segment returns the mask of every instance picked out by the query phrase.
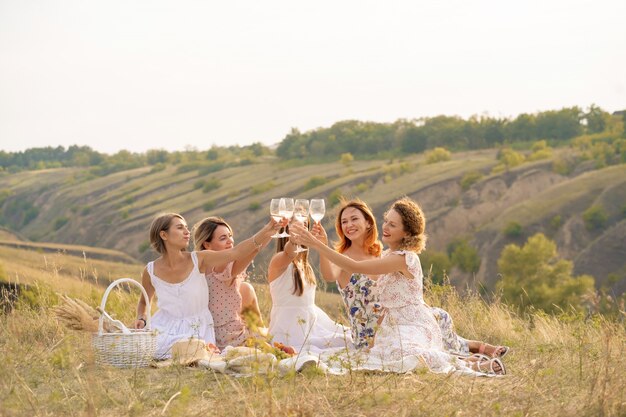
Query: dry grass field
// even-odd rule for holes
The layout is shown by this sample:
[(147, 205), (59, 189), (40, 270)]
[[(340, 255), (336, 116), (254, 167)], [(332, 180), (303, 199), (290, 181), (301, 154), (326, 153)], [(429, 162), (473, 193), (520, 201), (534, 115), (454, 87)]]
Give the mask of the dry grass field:
[[(379, 416), (383, 415), (404, 416), (432, 415), (437, 416), (618, 416), (626, 414), (626, 360), (623, 354), (626, 347), (625, 323), (611, 321), (599, 316), (588, 317), (566, 312), (557, 317), (537, 313), (520, 316), (498, 301), (488, 303), (475, 294), (460, 297), (451, 287), (432, 287), (428, 292), (429, 303), (446, 308), (455, 319), (458, 332), (464, 336), (512, 346), (512, 351), (505, 359), (509, 375), (499, 378), (478, 378), (420, 372), (406, 375), (354, 372), (340, 377), (321, 374), (312, 369), (300, 374), (260, 374), (252, 377), (234, 378), (203, 369), (177, 367), (128, 370), (99, 367), (94, 364), (90, 334), (67, 329), (56, 320), (50, 309), (58, 300), (55, 292), (68, 293), (96, 306), (109, 280), (120, 275), (139, 275), (140, 265), (122, 265), (66, 255), (49, 255), (12, 248), (0, 248), (0, 260), (6, 280), (31, 284), (13, 311), (0, 314), (0, 416), (48, 416), (52, 415), (91, 416)], [(115, 291), (111, 299), (110, 312), (128, 323), (133, 317), (137, 292)], [(342, 315), (338, 296), (319, 292), (318, 304), (336, 318)], [(257, 284), (263, 312), (267, 318), (270, 304), (266, 285)], [(90, 274), (100, 277), (96, 285)]]

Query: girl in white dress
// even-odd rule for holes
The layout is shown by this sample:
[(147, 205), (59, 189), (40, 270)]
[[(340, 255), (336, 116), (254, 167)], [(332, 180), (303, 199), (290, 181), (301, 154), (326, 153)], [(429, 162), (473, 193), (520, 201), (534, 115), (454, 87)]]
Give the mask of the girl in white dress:
[[(220, 251), (187, 252), (190, 238), (190, 233), (185, 220), (180, 214), (169, 213), (160, 215), (153, 220), (150, 229), (150, 241), (154, 250), (161, 254), (159, 258), (147, 264), (142, 276), (142, 283), (150, 300), (156, 292), (158, 305), (158, 310), (151, 319), (152, 326), (157, 332), (157, 351), (155, 357), (159, 359), (165, 359), (171, 356), (171, 346), (178, 340), (196, 336), (212, 346), (216, 343), (212, 316), (208, 308), (209, 302), (209, 294), (206, 279), (202, 271), (210, 270), (214, 266), (230, 262), (246, 256), (261, 247), (263, 243), (271, 239), (271, 234), (281, 225), (272, 220), (258, 233), (231, 249)], [(146, 301), (141, 296), (137, 308), (138, 317), (135, 323), (135, 328), (143, 328), (146, 323)]]
[(280, 238), (277, 243), (277, 252), (269, 263), (268, 277), (272, 306), (270, 317), (269, 333), (273, 340), (295, 348), (297, 352), (320, 353), (327, 350), (345, 347), (351, 345), (350, 329), (337, 323), (315, 304), (316, 279), (312, 269), (308, 262), (308, 251), (296, 253), (294, 245), (285, 238)]
[(296, 225), (292, 229), (292, 234), (298, 243), (314, 247), (322, 255), (344, 270), (373, 276), (380, 275), (378, 279), (379, 301), (383, 309), (382, 317), (371, 348), (362, 363), (357, 366), (362, 369), (373, 369), (400, 372), (406, 372), (419, 367), (426, 367), (436, 373), (453, 371), (504, 374), (505, 370), (503, 363), (497, 358), (479, 358), (461, 359), (445, 351), (441, 331), (430, 308), (423, 300), (423, 275), (418, 255), (425, 247), (425, 218), (419, 205), (407, 197), (395, 202), (386, 214), (383, 226), (383, 241), (389, 248), (381, 258), (358, 261), (333, 251), (304, 228)]

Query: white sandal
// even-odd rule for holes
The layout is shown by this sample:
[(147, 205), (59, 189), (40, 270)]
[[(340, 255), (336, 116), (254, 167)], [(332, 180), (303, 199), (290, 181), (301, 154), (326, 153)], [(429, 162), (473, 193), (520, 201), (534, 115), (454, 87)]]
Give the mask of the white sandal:
[[(506, 368), (503, 362), (498, 358), (492, 358), (486, 355), (482, 354), (474, 354), (468, 358), (476, 358), (477, 360), (468, 362), (476, 365), (471, 368), (476, 371), (488, 374), (489, 375), (506, 375)], [(486, 361), (489, 365), (489, 369), (485, 371), (482, 367)], [(500, 370), (498, 372), (494, 367), (494, 363), (500, 367)]]

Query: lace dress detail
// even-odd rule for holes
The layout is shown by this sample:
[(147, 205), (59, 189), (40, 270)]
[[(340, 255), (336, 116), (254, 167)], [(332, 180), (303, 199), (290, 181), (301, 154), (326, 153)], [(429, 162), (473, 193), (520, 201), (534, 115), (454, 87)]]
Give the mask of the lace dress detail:
[(383, 319), (376, 335), (374, 345), (370, 351), (366, 367), (375, 364), (375, 369), (387, 369), (405, 371), (424, 365), (433, 372), (449, 372), (459, 369), (468, 369), (466, 364), (445, 351), (441, 330), (430, 308), (423, 300), (423, 275), (421, 265), (417, 254), (411, 251), (386, 251), (383, 256), (397, 255), (404, 256), (407, 268), (412, 276), (406, 277), (398, 272), (383, 275), (378, 281), (380, 296), (379, 300), (385, 311)]
[[(379, 300), (380, 295), (376, 282), (365, 275), (356, 273), (351, 276), (349, 281), (344, 288), (339, 289), (343, 299), (351, 326), (352, 337), (355, 348), (361, 349), (372, 345), (375, 334), (379, 327), (378, 323), (384, 311)], [(440, 308), (434, 307), (429, 307), (441, 331), (444, 349), (450, 353), (467, 357), (470, 353), (467, 340), (455, 333), (453, 321), (448, 312)]]
[(325, 350), (344, 347), (352, 345), (350, 329), (332, 320), (325, 312), (315, 305), (315, 296), (316, 286), (303, 280), (304, 290), (301, 296), (294, 294), (293, 273), (294, 264), (290, 263), (283, 274), (269, 284), (272, 306), (270, 317), (269, 333), (274, 341), (283, 343), (292, 346), (299, 352), (307, 351), (313, 353), (319, 353)]
[(147, 270), (156, 293), (158, 310), (151, 319), (152, 327), (157, 330), (157, 350), (155, 355), (156, 359), (165, 359), (171, 356), (170, 348), (176, 341), (194, 336), (204, 340), (208, 343), (215, 343), (215, 338), (212, 315), (208, 308), (209, 300), (209, 292), (205, 276), (199, 271), (196, 252), (191, 252), (191, 258), (193, 262), (193, 269), (187, 278), (179, 283), (168, 283), (154, 274), (154, 262), (147, 263)]
[(249, 335), (248, 330), (240, 314), (242, 306), (242, 297), (239, 289), (241, 284), (247, 276), (244, 272), (233, 279), (232, 274), (232, 269), (235, 262), (230, 262), (222, 272), (218, 272), (212, 271), (206, 274), (206, 278), (210, 294), (209, 303), (209, 309), (212, 313), (215, 327), (216, 344), (218, 348), (223, 349), (227, 346), (241, 346)]
[(359, 349), (371, 346), (373, 342), (375, 333), (378, 327), (378, 321), (381, 317), (382, 309), (378, 299), (377, 287), (375, 281), (362, 274), (353, 274), (345, 287), (339, 290), (342, 296), (347, 312), (348, 317), (350, 321), (352, 338), (355, 348)]

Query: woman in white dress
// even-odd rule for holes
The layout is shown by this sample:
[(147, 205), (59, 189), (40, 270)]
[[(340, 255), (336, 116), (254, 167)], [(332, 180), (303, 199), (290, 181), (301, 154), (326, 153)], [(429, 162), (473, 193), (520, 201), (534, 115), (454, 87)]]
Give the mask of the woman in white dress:
[(270, 317), (269, 333), (273, 340), (295, 348), (297, 352), (307, 352), (315, 354), (332, 349), (341, 348), (352, 345), (350, 329), (333, 321), (325, 312), (315, 305), (316, 279), (312, 269), (308, 262), (308, 251), (296, 253), (294, 245), (285, 238), (279, 238), (277, 244), (277, 252), (271, 260), (268, 270), (268, 277), (272, 306)]
[[(256, 234), (231, 249), (219, 251), (186, 252), (190, 239), (190, 233), (185, 220), (180, 214), (168, 213), (160, 215), (153, 220), (150, 229), (150, 241), (154, 250), (161, 254), (159, 258), (147, 264), (142, 276), (142, 283), (150, 300), (156, 292), (158, 303), (158, 311), (152, 316), (151, 325), (157, 332), (157, 349), (155, 357), (159, 359), (165, 359), (171, 356), (171, 346), (178, 340), (196, 336), (212, 346), (216, 343), (212, 316), (208, 308), (209, 302), (209, 293), (205, 276), (201, 271), (211, 270), (213, 266), (222, 265), (248, 255), (269, 241), (273, 232), (281, 226), (272, 220)], [(146, 301), (141, 296), (137, 308), (136, 328), (143, 328), (146, 323)]]
[(358, 261), (333, 251), (304, 228), (296, 225), (291, 231), (297, 242), (315, 248), (322, 255), (344, 270), (373, 276), (380, 275), (378, 279), (379, 301), (383, 310), (382, 317), (371, 348), (362, 362), (357, 366), (361, 369), (373, 369), (400, 372), (406, 372), (419, 367), (426, 367), (436, 373), (457, 371), (501, 374), (505, 373), (504, 364), (497, 358), (461, 359), (445, 351), (441, 331), (430, 308), (423, 300), (423, 275), (418, 255), (425, 247), (425, 218), (419, 205), (407, 197), (394, 202), (386, 214), (383, 226), (383, 241), (389, 248), (381, 258)]

